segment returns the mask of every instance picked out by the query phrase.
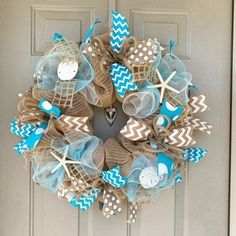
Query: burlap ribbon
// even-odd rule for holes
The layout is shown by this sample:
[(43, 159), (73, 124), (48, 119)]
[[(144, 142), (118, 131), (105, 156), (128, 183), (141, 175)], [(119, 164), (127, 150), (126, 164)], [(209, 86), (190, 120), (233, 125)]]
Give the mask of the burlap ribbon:
[(128, 176), (132, 163), (132, 153), (129, 152), (125, 149), (118, 143), (116, 139), (108, 139), (104, 144), (104, 149), (106, 157), (106, 163), (109, 169), (111, 169), (118, 165), (120, 166), (122, 174), (123, 174), (126, 176)]
[[(114, 101), (114, 88), (110, 76), (109, 72), (110, 66), (114, 63), (121, 64), (128, 68), (132, 75), (139, 81), (145, 80), (152, 71), (150, 66), (154, 61), (156, 57), (156, 49), (152, 48), (156, 40), (138, 41), (133, 37), (127, 38), (129, 39), (124, 39), (122, 47), (119, 54), (115, 53), (110, 46), (110, 31), (101, 35), (92, 38), (90, 44), (85, 47), (83, 51), (90, 59), (90, 61), (94, 68), (95, 78), (92, 83), (94, 84), (96, 92), (99, 98), (99, 103), (95, 105), (102, 107), (107, 107), (111, 105)], [(145, 51), (143, 51), (143, 47), (147, 47)], [(91, 97), (86, 100), (90, 101)], [(119, 95), (117, 99), (120, 99)]]

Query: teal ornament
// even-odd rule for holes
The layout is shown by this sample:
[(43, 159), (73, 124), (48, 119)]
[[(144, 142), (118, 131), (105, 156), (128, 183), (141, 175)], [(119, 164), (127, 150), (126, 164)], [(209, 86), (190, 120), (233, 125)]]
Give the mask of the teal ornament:
[[(165, 116), (167, 116), (170, 120), (172, 122), (179, 118), (183, 111), (183, 107), (184, 106), (180, 105), (176, 107), (175, 107), (169, 103), (169, 102), (165, 100), (163, 103), (159, 114), (161, 115), (157, 118), (156, 123), (158, 125), (166, 128), (167, 127), (171, 124), (168, 123), (168, 121)], [(161, 116), (162, 115), (164, 116)]]
[(164, 153), (158, 153), (157, 158), (157, 163), (158, 175), (161, 176), (167, 174), (168, 178), (169, 177), (172, 175), (172, 171), (174, 167), (174, 160), (170, 157)]
[(33, 131), (27, 139), (26, 138), (25, 145), (26, 145), (31, 149), (35, 148), (39, 142), (40, 140), (43, 136), (46, 129), (48, 125), (47, 123), (43, 122), (37, 127), (37, 128), (34, 132)]
[(61, 110), (56, 106), (54, 106), (49, 102), (45, 99), (43, 98), (41, 98), (39, 103), (38, 106), (40, 109), (49, 115), (53, 114), (55, 118), (59, 118), (59, 117), (61, 114)]

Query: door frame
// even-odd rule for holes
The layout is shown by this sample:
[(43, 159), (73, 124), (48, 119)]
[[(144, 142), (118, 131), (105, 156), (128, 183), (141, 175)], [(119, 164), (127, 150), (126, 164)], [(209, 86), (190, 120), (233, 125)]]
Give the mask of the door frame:
[(233, 0), (232, 15), (232, 60), (231, 93), (231, 120), (230, 125), (231, 139), (230, 146), (231, 144), (230, 151), (230, 167), (229, 165), (230, 175), (229, 188), (230, 192), (229, 197), (229, 235), (232, 236), (236, 236), (236, 5), (234, 0)]

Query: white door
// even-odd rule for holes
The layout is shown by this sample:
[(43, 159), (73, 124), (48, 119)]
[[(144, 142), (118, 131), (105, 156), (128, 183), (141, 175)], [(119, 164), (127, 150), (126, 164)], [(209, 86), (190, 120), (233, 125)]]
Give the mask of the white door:
[[(1, 102), (0, 131), (1, 135), (0, 144), (0, 236), (62, 236), (66, 235), (75, 236), (101, 236), (105, 235), (120, 236), (142, 236), (146, 235), (167, 236), (226, 236), (228, 232), (229, 155), (230, 87), (231, 49), (231, 14), (232, 4), (231, 0), (181, 0), (177, 1), (171, 0), (132, 0), (126, 1), (116, 0), (73, 0), (69, 1), (23, 0), (1, 0), (0, 5), (0, 75), (1, 85), (0, 96)], [(211, 137), (202, 137), (198, 140), (199, 144), (205, 146), (209, 152), (207, 158), (196, 166), (187, 166), (184, 184), (178, 186), (176, 190), (172, 189), (161, 193), (159, 201), (154, 204), (144, 205), (140, 211), (137, 223), (131, 226), (126, 224), (127, 213), (125, 209), (119, 216), (108, 219), (103, 218), (97, 205), (87, 213), (81, 213), (64, 202), (59, 200), (50, 192), (32, 184), (30, 168), (24, 170), (24, 161), (15, 158), (15, 154), (11, 147), (18, 139), (9, 134), (8, 123), (16, 113), (17, 93), (23, 92), (31, 86), (34, 66), (39, 57), (47, 46), (52, 34), (56, 31), (64, 34), (78, 41), (82, 40), (85, 31), (95, 18), (99, 17), (104, 23), (108, 21), (112, 9), (116, 9), (124, 14), (129, 21), (133, 33), (137, 38), (156, 37), (165, 45), (171, 38), (176, 41), (175, 53), (183, 59), (201, 91), (208, 96), (208, 104), (212, 109), (201, 118), (210, 121), (214, 127)], [(96, 128), (103, 120), (102, 111), (97, 111)], [(101, 130), (97, 129), (97, 136), (102, 135)], [(105, 136), (114, 135), (110, 130)]]

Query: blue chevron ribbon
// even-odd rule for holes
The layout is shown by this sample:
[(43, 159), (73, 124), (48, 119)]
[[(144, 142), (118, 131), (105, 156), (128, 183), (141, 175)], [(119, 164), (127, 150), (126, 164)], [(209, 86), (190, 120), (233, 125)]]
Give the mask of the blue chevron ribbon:
[(17, 153), (17, 157), (21, 156), (24, 152), (30, 149), (25, 143), (26, 141), (26, 139), (24, 139), (22, 140), (14, 146), (14, 150), (15, 149)]
[(10, 129), (11, 133), (12, 133), (18, 136), (24, 138), (26, 138), (38, 127), (34, 124), (25, 124), (21, 126), (20, 126), (18, 121), (16, 120), (14, 120), (10, 122)]
[(103, 180), (111, 185), (116, 188), (122, 188), (128, 181), (129, 180), (125, 177), (121, 176), (120, 171), (120, 167), (118, 166), (112, 169), (107, 171), (103, 171), (102, 174), (102, 178)]
[(81, 211), (87, 211), (92, 205), (96, 200), (101, 191), (101, 189), (93, 189), (88, 192), (88, 193), (81, 196), (80, 199), (73, 198), (70, 202), (71, 205), (75, 207), (79, 207)]
[(39, 103), (38, 106), (40, 109), (49, 115), (53, 114), (55, 118), (59, 118), (59, 117), (61, 114), (61, 110), (56, 106), (54, 106), (49, 102), (45, 99), (43, 98), (41, 98)]
[(195, 147), (191, 148), (188, 148), (183, 151), (186, 153), (183, 153), (182, 158), (184, 158), (184, 154), (187, 154), (187, 158), (190, 162), (194, 163), (198, 163), (199, 161), (203, 159), (203, 157), (207, 154), (207, 150), (203, 148)]
[[(26, 133), (26, 131), (22, 132), (18, 131), (20, 132), (14, 130), (14, 133), (21, 134), (21, 137), (23, 137), (24, 136), (25, 138), (15, 145), (14, 148), (17, 152), (17, 156), (21, 156), (27, 150), (35, 148), (43, 136), (48, 124), (44, 122), (43, 122), (38, 125), (40, 126), (33, 125), (36, 127), (34, 128), (28, 129)], [(16, 124), (17, 123), (13, 121), (11, 127), (15, 126)], [(28, 131), (31, 130), (31, 132)], [(23, 136), (22, 133), (24, 134)], [(21, 126), (20, 128), (22, 128)], [(15, 130), (15, 127), (14, 128)]]
[(178, 170), (175, 176), (175, 182), (178, 183), (182, 183), (183, 181), (183, 179)]
[(92, 35), (96, 24), (98, 24), (102, 22), (97, 18), (93, 24), (91, 25), (86, 34), (84, 38), (84, 41), (82, 42), (89, 43), (91, 39), (91, 37)]
[(122, 47), (124, 40), (130, 36), (130, 32), (128, 24), (126, 19), (123, 15), (118, 12), (113, 11), (112, 14), (112, 28), (110, 40), (110, 45), (114, 52), (118, 54), (119, 54), (120, 51)]
[(120, 97), (122, 97), (124, 96), (126, 92), (131, 91), (137, 90), (138, 88), (134, 80), (133, 76), (130, 72), (128, 68), (124, 66), (117, 63), (113, 63), (110, 69), (110, 74), (114, 85)]

